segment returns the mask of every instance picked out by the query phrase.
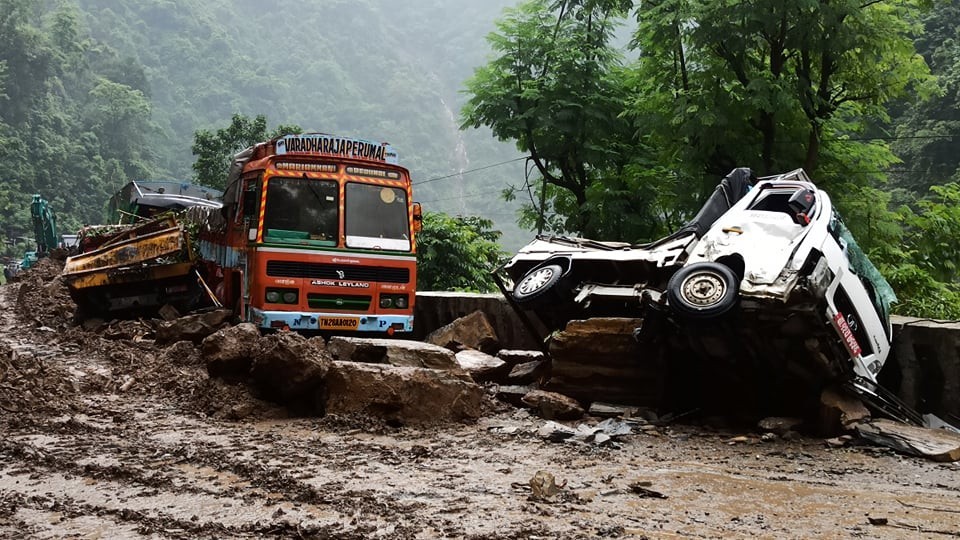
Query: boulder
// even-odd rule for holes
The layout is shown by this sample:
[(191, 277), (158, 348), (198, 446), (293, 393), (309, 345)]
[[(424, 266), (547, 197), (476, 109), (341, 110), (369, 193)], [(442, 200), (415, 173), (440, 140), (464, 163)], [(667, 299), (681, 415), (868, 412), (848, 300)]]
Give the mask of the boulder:
[(522, 400), (524, 396), (533, 391), (539, 389), (534, 385), (498, 385), (496, 388), (496, 398), (501, 401), (517, 407), (521, 407), (525, 405)]
[(336, 414), (364, 413), (380, 417), (395, 425), (426, 424), (453, 421), (474, 420), (480, 417), (484, 390), (474, 383), (465, 381), (452, 372), (422, 368), (338, 361), (334, 361), (327, 377), (329, 396), (326, 412)]
[(286, 406), (295, 414), (315, 415), (323, 415), (327, 396), (325, 379), (332, 363), (329, 353), (314, 342), (295, 332), (282, 332), (266, 336), (261, 341), (252, 363), (251, 374), (254, 382), (261, 390), (266, 398)]
[(545, 359), (518, 364), (513, 367), (505, 378), (505, 382), (509, 384), (518, 385), (528, 384), (541, 381), (539, 380), (547, 375), (549, 370), (549, 364)]
[(633, 337), (634, 330), (642, 325), (642, 320), (627, 318), (593, 318), (585, 320), (569, 322), (564, 330), (554, 335), (550, 343), (551, 368), (549, 381), (543, 388), (573, 397), (583, 402), (601, 401), (635, 406), (656, 407), (660, 406), (666, 382), (666, 363), (662, 357), (662, 348), (641, 347)]
[(854, 429), (857, 423), (867, 420), (871, 417), (869, 410), (859, 399), (836, 387), (828, 387), (821, 392), (820, 403), (819, 430), (825, 436), (835, 435), (843, 430)]
[(535, 409), (542, 418), (549, 420), (573, 420), (581, 418), (584, 414), (584, 410), (578, 402), (572, 398), (558, 393), (541, 390), (534, 390), (525, 395), (522, 399), (523, 403)]
[(430, 333), (424, 340), (428, 343), (458, 351), (464, 348), (475, 349), (488, 354), (495, 354), (499, 349), (499, 342), (492, 326), (482, 311), (476, 311), (464, 317), (459, 318), (448, 324)]
[(415, 341), (391, 339), (343, 337), (333, 336), (326, 347), (335, 360), (365, 363), (386, 364), (400, 366), (461, 371), (452, 351), (441, 346)]
[(803, 419), (792, 417), (768, 417), (759, 421), (757, 425), (759, 431), (773, 433), (778, 436), (782, 436), (791, 431), (796, 431), (797, 428), (803, 424)]
[(229, 324), (229, 321), (232, 317), (232, 310), (219, 309), (186, 316), (170, 321), (159, 321), (156, 326), (156, 343), (160, 345), (182, 341), (189, 341), (199, 345), (203, 339)]
[(517, 314), (502, 293), (468, 293), (452, 291), (417, 291), (414, 309), (416, 323), (411, 339), (423, 340), (429, 333), (459, 318), (480, 310), (492, 326), (501, 346), (507, 344), (514, 349), (541, 349), (541, 336), (550, 332), (535, 320), (529, 320), (534, 328), (532, 332)]
[(201, 353), (206, 363), (208, 374), (212, 377), (245, 377), (249, 374), (253, 358), (257, 351), (261, 335), (256, 326), (251, 323), (242, 323), (235, 326), (222, 329), (204, 338), (201, 344)]
[(523, 363), (532, 362), (545, 359), (545, 355), (542, 351), (534, 350), (525, 350), (503, 349), (497, 352), (496, 356), (508, 364), (514, 366)]
[(467, 349), (456, 353), (455, 357), (458, 364), (474, 381), (483, 382), (496, 380), (506, 375), (509, 370), (509, 365), (495, 357), (477, 350)]

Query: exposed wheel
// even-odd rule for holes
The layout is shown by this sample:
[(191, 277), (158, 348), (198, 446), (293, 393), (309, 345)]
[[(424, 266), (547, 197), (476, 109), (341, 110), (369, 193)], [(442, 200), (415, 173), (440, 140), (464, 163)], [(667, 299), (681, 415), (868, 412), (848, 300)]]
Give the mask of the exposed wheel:
[(702, 262), (683, 267), (672, 276), (667, 285), (667, 295), (669, 304), (675, 313), (683, 317), (704, 319), (718, 316), (730, 310), (737, 303), (739, 282), (732, 270), (723, 264), (708, 262)]
[(555, 264), (551, 264), (536, 268), (527, 273), (515, 286), (512, 294), (515, 300), (519, 303), (523, 304), (532, 302), (541, 297), (560, 282), (562, 276), (563, 270), (561, 266)]

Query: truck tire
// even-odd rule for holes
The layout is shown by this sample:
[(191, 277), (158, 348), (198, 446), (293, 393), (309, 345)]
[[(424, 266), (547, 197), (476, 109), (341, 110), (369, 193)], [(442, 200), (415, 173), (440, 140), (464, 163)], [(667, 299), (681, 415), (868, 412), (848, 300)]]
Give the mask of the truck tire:
[(715, 317), (726, 313), (737, 303), (738, 297), (739, 280), (730, 268), (722, 264), (710, 262), (701, 262), (686, 266), (677, 271), (670, 279), (667, 285), (667, 296), (669, 304), (674, 313), (680, 317), (694, 319), (705, 319)]
[(561, 266), (556, 264), (550, 264), (544, 266), (536, 267), (522, 277), (520, 281), (515, 286), (512, 294), (514, 299), (518, 304), (525, 305), (531, 304), (543, 299), (561, 280), (563, 270)]

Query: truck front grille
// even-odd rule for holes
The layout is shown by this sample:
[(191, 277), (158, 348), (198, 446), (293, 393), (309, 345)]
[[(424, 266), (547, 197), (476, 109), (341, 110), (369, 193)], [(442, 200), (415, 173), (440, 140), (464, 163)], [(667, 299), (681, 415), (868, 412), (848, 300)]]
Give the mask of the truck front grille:
[(307, 297), (309, 308), (319, 310), (339, 310), (368, 311), (372, 298), (371, 296), (354, 295), (338, 295), (310, 293)]
[(283, 277), (317, 279), (337, 279), (355, 281), (398, 283), (408, 283), (410, 279), (410, 271), (406, 268), (399, 268), (375, 266), (351, 266), (317, 263), (308, 263), (289, 261), (275, 261), (267, 261), (267, 275), (273, 277)]

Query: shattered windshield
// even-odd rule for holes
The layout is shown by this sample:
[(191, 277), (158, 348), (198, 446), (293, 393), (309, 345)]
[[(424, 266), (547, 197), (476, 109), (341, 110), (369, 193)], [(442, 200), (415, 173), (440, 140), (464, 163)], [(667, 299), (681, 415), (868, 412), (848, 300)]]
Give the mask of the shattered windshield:
[(410, 250), (408, 206), (406, 192), (401, 188), (351, 182), (347, 184), (345, 192), (345, 222), (347, 247), (406, 251)]
[(268, 241), (304, 243), (314, 243), (320, 245), (336, 245), (338, 236), (338, 185), (336, 181), (296, 178), (285, 178), (275, 177), (268, 180), (266, 203), (264, 213), (264, 238)]
[(858, 275), (867, 281), (872, 289), (870, 296), (878, 313), (885, 322), (889, 320), (891, 304), (898, 302), (896, 295), (892, 288), (856, 242), (852, 234), (846, 227), (839, 215), (834, 212), (829, 227), (831, 233), (843, 240), (842, 244), (845, 248), (851, 268)]

